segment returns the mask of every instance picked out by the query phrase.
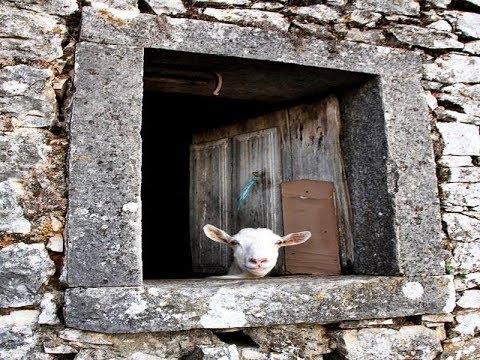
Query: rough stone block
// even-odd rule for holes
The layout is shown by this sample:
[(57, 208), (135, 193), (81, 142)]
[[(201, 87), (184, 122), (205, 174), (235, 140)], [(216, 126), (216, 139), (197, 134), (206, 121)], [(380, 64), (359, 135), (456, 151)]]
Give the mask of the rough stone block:
[(288, 12), (301, 17), (304, 17), (310, 20), (324, 24), (333, 22), (337, 22), (341, 18), (340, 13), (336, 9), (326, 5), (320, 4), (315, 5), (307, 6), (299, 6), (289, 7)]
[(457, 301), (457, 305), (465, 309), (476, 309), (480, 308), (480, 290), (466, 290), (462, 295)]
[(75, 288), (67, 290), (64, 311), (67, 326), (85, 330), (105, 332), (141, 332), (183, 330), (198, 328), (220, 328), (253, 327), (299, 323), (324, 323), (367, 318), (397, 317), (425, 313), (439, 313), (450, 312), (455, 305), (453, 282), (451, 277), (414, 277), (410, 278), (394, 277), (298, 277), (268, 278), (256, 281), (202, 280), (166, 281), (140, 287)]
[(480, 182), (480, 167), (469, 166), (471, 167), (459, 167), (450, 169), (449, 174), (448, 182), (456, 182), (471, 183)]
[(186, 358), (188, 360), (215, 360), (219, 359), (232, 360), (240, 360), (240, 355), (236, 345), (226, 345), (221, 347), (203, 346), (198, 346), (194, 353)]
[(446, 183), (440, 185), (442, 193), (442, 203), (448, 206), (458, 206), (474, 208), (480, 206), (480, 183)]
[(463, 273), (476, 272), (480, 271), (480, 243), (476, 242), (468, 243), (459, 242), (455, 242), (454, 247), (453, 254), (453, 258), (455, 262), (455, 267), (458, 273)]
[(48, 156), (49, 149), (46, 143), (47, 141), (45, 133), (32, 129), (17, 129), (15, 132), (0, 133), (0, 181), (5, 181), (11, 179), (24, 179), (28, 177), (31, 170), (40, 162)]
[(475, 57), (451, 53), (438, 57), (434, 63), (424, 65), (425, 79), (451, 84), (459, 82), (468, 83), (476, 83), (480, 82), (480, 57)]
[(476, 116), (480, 116), (480, 84), (475, 85), (456, 84), (443, 88), (442, 91), (446, 93), (439, 96), (439, 101), (450, 103), (457, 105), (467, 114)]
[(9, 180), (0, 182), (0, 231), (3, 231), (7, 233), (17, 233), (26, 234), (31, 231), (31, 224), (24, 216), (23, 210), (19, 203), (19, 196), (22, 192), (22, 184), (13, 180)]
[(440, 360), (465, 360), (476, 359), (480, 358), (480, 338), (474, 338), (470, 339), (458, 339), (455, 341), (448, 341), (443, 343), (444, 350), (439, 359)]
[(49, 292), (44, 294), (42, 300), (40, 304), (41, 312), (38, 319), (38, 323), (40, 324), (55, 325), (60, 324), (60, 320), (58, 316), (58, 312), (62, 298), (62, 292)]
[(181, 0), (145, 0), (150, 6), (155, 13), (159, 15), (165, 14), (170, 15), (184, 14), (187, 11)]
[(49, 127), (56, 117), (56, 104), (55, 93), (52, 86), (53, 71), (49, 69), (40, 69), (22, 65), (16, 66), (8, 66), (0, 69), (0, 122), (4, 119), (8, 119), (12, 122), (14, 126), (31, 127)]
[(472, 41), (465, 44), (465, 46), (464, 51), (475, 55), (480, 55), (480, 40), (476, 40), (478, 41)]
[(350, 330), (340, 331), (336, 333), (339, 352), (348, 359), (355, 360), (360, 360), (367, 359), (371, 360), (400, 359), (409, 358), (421, 360), (431, 360), (441, 353), (442, 347), (435, 331), (423, 326), (405, 326), (398, 330), (381, 328), (377, 329), (370, 329)]
[(456, 29), (461, 32), (464, 36), (479, 39), (480, 37), (480, 14), (475, 13), (471, 12), (451, 11), (447, 11), (445, 14), (447, 18), (453, 23)]
[(39, 344), (39, 336), (35, 332), (35, 328), (39, 313), (37, 310), (21, 310), (19, 311), (15, 311), (8, 315), (0, 316), (0, 359), (16, 360), (35, 359), (40, 359), (35, 357), (36, 353), (35, 349)]
[(414, 0), (395, 1), (373, 0), (356, 0), (353, 4), (355, 8), (363, 10), (367, 10), (386, 13), (387, 14), (419, 15), (420, 11), (420, 6), (418, 2)]
[(468, 312), (456, 315), (455, 318), (457, 324), (452, 330), (459, 335), (465, 337), (473, 336), (480, 331), (480, 312), (476, 311), (471, 311), (473, 312)]
[(291, 354), (306, 359), (316, 359), (327, 353), (331, 352), (334, 345), (332, 340), (328, 334), (326, 329), (319, 325), (291, 325), (289, 326), (282, 326), (266, 327), (246, 329), (244, 332), (251, 337), (254, 342), (260, 345), (260, 350), (264, 352), (270, 351), (281, 352), (291, 349)]
[[(75, 77), (76, 92), (74, 96), (74, 105), (70, 124), (69, 193), (67, 260), (68, 267), (67, 281), (70, 286), (92, 286), (139, 285), (142, 281), (141, 248), (141, 211), (140, 198), (141, 176), (141, 140), (140, 136), (142, 104), (143, 49), (83, 43), (77, 46), (77, 69)], [(102, 69), (100, 78), (98, 68)]]
[(40, 296), (39, 292), (42, 285), (54, 274), (55, 270), (54, 263), (50, 259), (44, 245), (42, 244), (30, 244), (18, 243), (6, 247), (0, 250), (0, 307), (17, 307), (38, 304), (40, 300)]
[(397, 25), (391, 29), (391, 32), (398, 41), (411, 45), (432, 49), (463, 49), (464, 45), (462, 42), (459, 42), (457, 36), (444, 31), (439, 31), (418, 26), (410, 25)]
[(470, 216), (464, 214), (456, 213), (444, 213), (443, 216), (443, 220), (446, 224), (449, 237), (453, 240), (458, 241), (467, 242), (476, 241), (480, 241), (480, 219)]
[(10, 2), (1, 2), (0, 7), (0, 38), (2, 38), (2, 47), (0, 50), (0, 59), (7, 60), (17, 59), (25, 61), (34, 60), (52, 61), (63, 56), (62, 42), (66, 36), (67, 30), (63, 19), (56, 16), (18, 9), (14, 6), (8, 5)]
[(208, 8), (203, 11), (203, 15), (211, 17), (223, 22), (234, 23), (241, 23), (256, 26), (281, 30), (282, 31), (287, 31), (290, 23), (282, 14), (258, 10), (248, 9), (220, 9)]
[(26, 9), (31, 10), (38, 13), (45, 13), (55, 15), (70, 15), (78, 10), (78, 3), (74, 0), (16, 0), (13, 4), (19, 9)]
[(459, 156), (470, 155), (477, 156), (480, 152), (480, 140), (479, 127), (475, 125), (459, 123), (437, 123), (437, 127), (444, 142), (443, 155), (455, 155)]
[(480, 273), (471, 273), (460, 277), (455, 278), (454, 283), (456, 291), (462, 291), (480, 286)]

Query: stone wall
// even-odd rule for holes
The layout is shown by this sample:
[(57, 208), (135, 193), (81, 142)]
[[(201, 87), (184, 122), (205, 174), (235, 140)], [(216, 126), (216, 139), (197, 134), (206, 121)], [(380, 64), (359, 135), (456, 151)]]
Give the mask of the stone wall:
[[(221, 359), (472, 359), (480, 357), (480, 172), (480, 0), (387, 1), (383, 0), (290, 0), (266, 1), (244, 0), (139, 0), (106, 0), (102, 2), (66, 0), (13, 0), (0, 2), (0, 151), (0, 359)], [(68, 145), (68, 120), (74, 64), (73, 56), (82, 10), (84, 6), (93, 6), (116, 19), (132, 19), (141, 11), (164, 16), (184, 17), (278, 30), (299, 41), (306, 36), (333, 40), (338, 39), (415, 50), (424, 58), (424, 95), (430, 109), (441, 199), (447, 270), (456, 277), (457, 305), (453, 313), (442, 315), (425, 315), (408, 318), (362, 320), (332, 324), (256, 328), (218, 335), (206, 330), (171, 333), (108, 335), (65, 328), (62, 317), (63, 273), (63, 237), (67, 199), (65, 158)]]

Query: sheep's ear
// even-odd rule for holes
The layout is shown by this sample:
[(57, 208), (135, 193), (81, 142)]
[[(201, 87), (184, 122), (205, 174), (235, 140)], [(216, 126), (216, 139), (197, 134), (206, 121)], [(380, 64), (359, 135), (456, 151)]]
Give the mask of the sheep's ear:
[(212, 240), (231, 246), (237, 245), (238, 243), (237, 241), (233, 240), (231, 236), (222, 230), (212, 225), (208, 224), (203, 227), (203, 230), (206, 236)]
[(277, 245), (281, 247), (284, 246), (288, 246), (297, 245), (303, 243), (308, 240), (311, 236), (311, 232), (309, 231), (304, 231), (302, 232), (298, 232), (289, 234), (284, 236), (277, 244)]

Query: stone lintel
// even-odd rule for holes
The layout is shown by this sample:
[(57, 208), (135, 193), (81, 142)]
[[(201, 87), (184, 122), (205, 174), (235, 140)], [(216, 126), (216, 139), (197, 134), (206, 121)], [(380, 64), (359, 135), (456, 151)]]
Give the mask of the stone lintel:
[(293, 40), (283, 32), (200, 20), (141, 14), (135, 17), (126, 19), (119, 18), (104, 9), (96, 9), (84, 6), (83, 11), (81, 31), (81, 40), (85, 41), (133, 46), (226, 56), (232, 56), (244, 58), (288, 63), (377, 75), (388, 74), (394, 76), (421, 76), (422, 72), (421, 58), (413, 52), (404, 50), (345, 41), (326, 41), (306, 36), (302, 37), (300, 42)]
[(154, 281), (138, 287), (72, 288), (67, 290), (64, 313), (67, 326), (78, 329), (112, 333), (130, 333), (186, 330), (200, 328), (216, 329), (221, 328), (253, 327), (297, 323), (331, 323), (349, 320), (401, 317), (422, 314), (436, 314), (450, 312), (456, 304), (452, 276), (399, 277), (344, 276), (340, 277), (292, 276), (277, 278), (265, 278), (258, 280), (227, 280), (207, 279)]

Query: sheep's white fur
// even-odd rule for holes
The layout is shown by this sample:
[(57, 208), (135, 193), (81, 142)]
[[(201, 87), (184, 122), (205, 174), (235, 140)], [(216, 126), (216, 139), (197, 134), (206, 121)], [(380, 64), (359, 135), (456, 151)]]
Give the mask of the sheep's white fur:
[(308, 231), (298, 232), (289, 234), (283, 237), (279, 236), (269, 229), (265, 228), (244, 228), (232, 237), (224, 231), (212, 225), (208, 224), (203, 227), (205, 235), (211, 239), (233, 248), (234, 260), (229, 270), (227, 275), (216, 277), (226, 279), (259, 278), (266, 276), (275, 266), (278, 258), (278, 251), (280, 247), (300, 244), (308, 240), (312, 234)]

